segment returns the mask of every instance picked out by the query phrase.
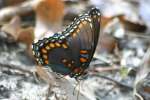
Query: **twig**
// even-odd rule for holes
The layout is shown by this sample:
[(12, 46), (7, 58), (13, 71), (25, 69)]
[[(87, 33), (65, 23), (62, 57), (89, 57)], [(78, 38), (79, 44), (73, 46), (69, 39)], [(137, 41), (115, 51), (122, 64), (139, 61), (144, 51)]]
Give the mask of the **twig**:
[(101, 75), (93, 74), (92, 72), (92, 76), (96, 77), (100, 78), (99, 77), (113, 82), (114, 83), (118, 86), (122, 88), (122, 87), (127, 89), (133, 91), (133, 87), (129, 86), (118, 81), (108, 77)]
[(28, 73), (29, 75), (33, 75), (33, 71), (22, 68), (20, 68), (20, 66), (9, 64), (4, 64), (0, 62), (0, 67), (6, 68), (14, 70), (17, 70), (23, 73)]
[(33, 6), (37, 3), (34, 1), (38, 1), (36, 0), (29, 0), (25, 2), (24, 2), (21, 4), (16, 6), (12, 6), (4, 8), (3, 7), (0, 11), (0, 22), (8, 19), (16, 15), (22, 15), (32, 11), (33, 10)]
[(109, 95), (110, 91), (111, 93), (115, 87), (114, 85), (113, 87), (106, 92), (102, 98), (103, 98)]
[(125, 35), (128, 36), (135, 38), (139, 38), (146, 41), (146, 42), (150, 42), (150, 36), (145, 34), (142, 34), (132, 33), (131, 32)]
[[(142, 95), (143, 94), (145, 93), (146, 94), (148, 93), (146, 91), (143, 91), (144, 85), (144, 84), (148, 83), (146, 82), (147, 80), (145, 79), (149, 76), (150, 70), (150, 47), (149, 47), (143, 58), (140, 66), (138, 71), (137, 72), (135, 81), (134, 90), (134, 96), (136, 96), (141, 100), (145, 100), (143, 99), (147, 97), (147, 95), (143, 95), (143, 98)], [(141, 91), (142, 93), (142, 94), (140, 93)], [(144, 80), (146, 81), (143, 81)]]
[(95, 70), (93, 71), (100, 72), (104, 72), (113, 71), (117, 71), (121, 69), (121, 67), (98, 67), (93, 69)]

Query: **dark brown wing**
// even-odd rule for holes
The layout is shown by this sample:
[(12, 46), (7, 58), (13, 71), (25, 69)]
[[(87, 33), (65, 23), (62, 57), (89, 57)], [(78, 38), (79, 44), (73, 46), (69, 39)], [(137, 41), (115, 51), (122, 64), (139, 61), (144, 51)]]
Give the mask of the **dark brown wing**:
[(69, 75), (72, 77), (80, 76), (83, 72), (88, 66), (93, 56), (98, 40), (100, 27), (99, 12), (97, 9), (92, 9), (89, 13), (85, 14), (82, 15), (71, 24), (66, 30), (59, 34), (57, 33), (53, 36), (49, 38), (46, 38), (34, 44), (33, 45), (33, 49), (35, 56), (40, 64), (45, 65), (47, 65), (51, 67), (53, 71), (65, 75)]

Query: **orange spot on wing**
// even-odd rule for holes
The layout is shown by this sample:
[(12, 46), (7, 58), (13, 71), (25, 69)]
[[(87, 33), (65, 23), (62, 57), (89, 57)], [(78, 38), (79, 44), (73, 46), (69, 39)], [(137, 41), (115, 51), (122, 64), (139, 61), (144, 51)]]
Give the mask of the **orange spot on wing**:
[(78, 29), (77, 28), (76, 33), (79, 33), (80, 31), (80, 29)]
[(58, 47), (62, 46), (60, 44), (56, 42), (55, 45)]
[(47, 50), (44, 48), (41, 49), (42, 53), (47, 53)]
[(77, 33), (74, 32), (73, 34), (72, 32), (72, 36), (75, 37), (77, 36)]
[(72, 33), (72, 36), (74, 37), (78, 36), (76, 35), (81, 31), (77, 28), (75, 32)]
[(66, 49), (67, 48), (69, 47), (65, 44), (62, 44), (62, 47)]
[(74, 73), (81, 73), (83, 71), (82, 68), (75, 68), (74, 71)]
[(48, 50), (50, 50), (50, 47), (48, 46), (44, 47)]
[(80, 62), (85, 63), (83, 62), (87, 62), (87, 59), (85, 58), (80, 58)]
[(48, 59), (48, 56), (47, 55), (43, 55), (44, 60), (45, 59)]
[(87, 54), (89, 52), (86, 50), (80, 50), (80, 54)]
[(84, 26), (80, 23), (78, 27), (80, 28), (78, 29), (80, 29)]
[(44, 64), (48, 64), (49, 63), (48, 60), (43, 61), (46, 63)]
[(81, 22), (85, 25), (86, 23), (87, 25), (87, 21), (86, 21)]
[(52, 49), (53, 48), (55, 47), (54, 43), (50, 43), (49, 45)]

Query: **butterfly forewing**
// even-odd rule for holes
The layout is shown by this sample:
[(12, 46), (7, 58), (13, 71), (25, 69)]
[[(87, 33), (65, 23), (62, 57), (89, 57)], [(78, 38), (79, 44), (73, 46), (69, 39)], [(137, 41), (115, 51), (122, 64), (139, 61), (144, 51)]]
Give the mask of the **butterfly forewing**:
[(92, 30), (93, 36), (92, 34), (94, 43), (93, 45), (94, 45), (91, 52), (90, 57), (91, 60), (92, 58), (94, 53), (98, 42), (100, 30), (100, 18), (101, 18), (99, 10), (95, 8), (94, 8), (90, 11), (89, 12), (89, 16), (91, 17), (92, 25)]

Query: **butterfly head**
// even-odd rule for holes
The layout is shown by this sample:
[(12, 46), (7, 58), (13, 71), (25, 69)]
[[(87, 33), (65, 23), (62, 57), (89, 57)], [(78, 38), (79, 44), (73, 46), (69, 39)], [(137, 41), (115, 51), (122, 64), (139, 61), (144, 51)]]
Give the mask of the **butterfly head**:
[(98, 8), (93, 8), (89, 11), (89, 15), (94, 16), (99, 16), (99, 18), (101, 14), (100, 13), (100, 12)]

